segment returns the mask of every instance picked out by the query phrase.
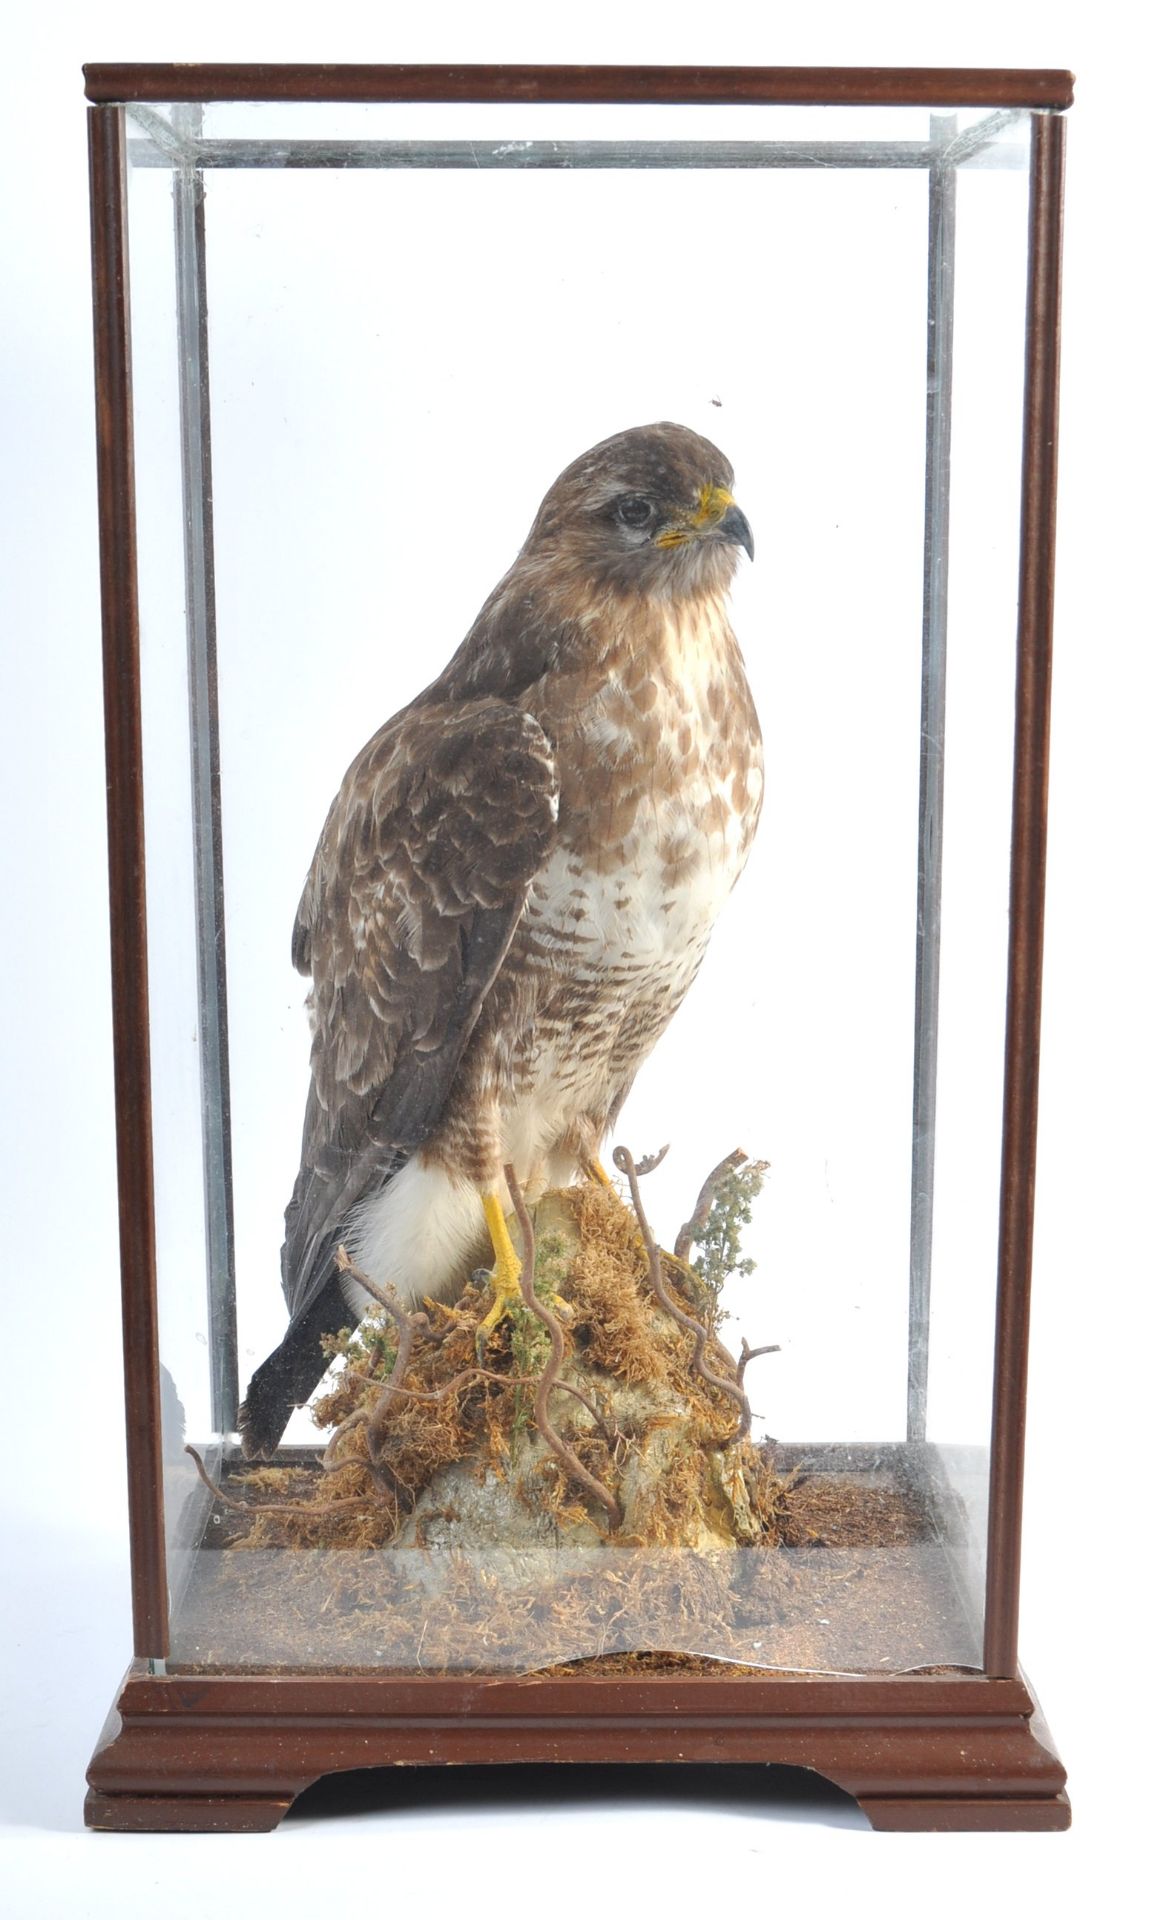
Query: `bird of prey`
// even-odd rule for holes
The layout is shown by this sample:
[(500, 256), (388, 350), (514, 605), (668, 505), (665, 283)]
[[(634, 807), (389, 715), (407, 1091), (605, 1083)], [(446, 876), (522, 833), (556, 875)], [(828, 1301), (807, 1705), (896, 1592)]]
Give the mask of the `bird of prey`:
[(715, 445), (684, 426), (664, 422), (617, 433), (574, 460), (547, 491), (522, 549), (440, 676), (371, 738), (349, 768), (325, 822), (297, 912), (291, 950), (296, 967), (311, 978), (312, 1071), (299, 1173), (287, 1211), (281, 1275), (291, 1318), (283, 1343), (253, 1375), (239, 1425), (248, 1456), (272, 1454), (294, 1405), (306, 1401), (327, 1367), (320, 1340), (363, 1315), (366, 1294), (336, 1271), (336, 1248), (408, 1304), (458, 1294), (473, 1268), (494, 1258), (489, 1329), (518, 1294), (519, 1263), (507, 1229), (506, 1163), (529, 1197), (599, 1166), (599, 1151), (645, 1058), (671, 1019), (699, 968), (718, 912), (744, 866), (759, 817), (763, 783), (760, 729), (726, 603), (740, 548), (753, 555), (752, 531), (732, 496), (732, 467)]

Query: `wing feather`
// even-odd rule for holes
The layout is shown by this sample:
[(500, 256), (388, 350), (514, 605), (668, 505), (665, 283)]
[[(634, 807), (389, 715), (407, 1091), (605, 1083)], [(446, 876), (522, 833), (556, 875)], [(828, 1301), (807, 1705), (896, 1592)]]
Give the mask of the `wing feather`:
[(409, 708), (383, 727), (352, 764), (330, 811), (302, 896), (291, 945), (296, 966), (312, 973), (312, 1085), (306, 1113), (300, 1171), (287, 1213), (282, 1265), (284, 1290), (294, 1320), (308, 1310), (329, 1277), (334, 1247), (351, 1207), (401, 1165), (436, 1126), (488, 990), (508, 951), (531, 884), (555, 841), (557, 785), (551, 744), (536, 719), (505, 702), (491, 699)]

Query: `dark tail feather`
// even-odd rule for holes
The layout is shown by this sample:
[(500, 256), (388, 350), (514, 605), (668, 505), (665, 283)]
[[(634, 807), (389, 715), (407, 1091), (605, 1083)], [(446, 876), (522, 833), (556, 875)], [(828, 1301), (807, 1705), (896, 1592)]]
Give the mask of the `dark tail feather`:
[(358, 1318), (346, 1302), (335, 1271), (301, 1318), (293, 1321), (280, 1345), (253, 1375), (237, 1419), (244, 1456), (250, 1459), (267, 1459), (275, 1453), (293, 1408), (307, 1401), (330, 1364), (321, 1344), (324, 1336), (335, 1335)]
[(310, 1158), (310, 1137), (319, 1111), (313, 1086), (305, 1126), (305, 1158), (285, 1214), (285, 1239), (281, 1252), (282, 1281), (292, 1320), (281, 1344), (254, 1373), (237, 1419), (244, 1453), (247, 1458), (269, 1458), (275, 1452), (294, 1406), (306, 1403), (330, 1364), (320, 1342), (359, 1322), (362, 1313), (348, 1304), (333, 1262), (352, 1209), (370, 1187), (383, 1188), (408, 1158), (407, 1153), (374, 1145), (345, 1151), (330, 1145)]

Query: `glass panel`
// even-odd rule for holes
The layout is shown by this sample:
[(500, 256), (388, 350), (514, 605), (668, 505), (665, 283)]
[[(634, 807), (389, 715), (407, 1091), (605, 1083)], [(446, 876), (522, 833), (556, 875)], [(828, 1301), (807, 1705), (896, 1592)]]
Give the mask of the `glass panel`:
[[(630, 141), (763, 140), (782, 143), (851, 142), (858, 148), (858, 162), (867, 164), (862, 150), (871, 144), (894, 141), (928, 142), (931, 114), (924, 108), (794, 107), (747, 104), (737, 107), (705, 104), (575, 103), (557, 105), (526, 101), (514, 105), (480, 102), (362, 104), (280, 102), (208, 103), (204, 109), (204, 140), (334, 140), (353, 150), (360, 144), (393, 138), (410, 140), (488, 138), (499, 144), (614, 138)], [(970, 110), (957, 117), (965, 130), (987, 119), (986, 110)]]
[[(931, 158), (933, 116), (923, 108), (882, 108), (592, 104), (401, 103), (360, 105), (344, 103), (252, 102), (170, 106), (136, 104), (127, 110), (133, 162), (140, 165), (199, 164), (207, 168), (333, 166), (341, 170), (395, 166), (530, 170), (578, 166), (648, 167), (742, 165), (924, 168)], [(973, 109), (951, 115), (958, 147), (952, 163), (1005, 165), (1012, 157), (1003, 146), (989, 151), (998, 131), (1027, 117), (1016, 111)]]
[[(1020, 116), (777, 109), (243, 107), (132, 111), (130, 155), (162, 1355), (173, 1389), (166, 1459), (175, 1666), (529, 1668), (627, 1655), (855, 1673), (978, 1663), (994, 1280), (1026, 182)], [(377, 1312), (343, 1369), (323, 1434), (301, 1410), (271, 1466), (245, 1463), (235, 1438), (236, 1398), (285, 1333), (279, 1254), (311, 1080), (303, 982), (288, 953), (293, 911), (333, 794), (365, 740), (441, 671), (520, 545), (554, 476), (594, 442), (649, 420), (676, 420), (724, 451), (686, 439), (679, 544), (720, 524), (727, 471), (757, 543), (730, 596), (764, 739), (764, 816), (745, 876), (720, 915), (703, 970), (599, 1148), (671, 1149), (640, 1187), (655, 1239), (671, 1250), (708, 1171), (738, 1145), (764, 1166), (761, 1191), (720, 1196), (743, 1220), (738, 1250), (704, 1236), (694, 1259), (729, 1269), (721, 1299), (672, 1261), (654, 1294), (635, 1222), (593, 1183), (537, 1210), (541, 1281), (556, 1280), (565, 1368), (542, 1413), (537, 1395), (554, 1336), (523, 1302), (476, 1348), (493, 1250), (458, 1158), (450, 1193), (427, 1172), (410, 1202), (411, 1315)], [(909, 1425), (909, 1188), (933, 1157), (913, 1148), (911, 1112), (935, 997), (918, 997), (922, 699), (942, 695), (946, 611), (945, 877), (929, 889), (942, 934), (934, 1230), (911, 1260), (917, 1413)], [(717, 768), (736, 671), (709, 711), (697, 661), (708, 634), (668, 625), (658, 579), (653, 646), (680, 645), (642, 805), (679, 807), (681, 865), (717, 871), (704, 813), (717, 774), (690, 779), (701, 727)], [(642, 912), (614, 896), (593, 914), (650, 945), (665, 912), (708, 918), (728, 879), (687, 886), (665, 836), (633, 869)], [(321, 1281), (341, 1238), (368, 1269), (403, 1226), (392, 1200), (414, 1182), (384, 1158), (323, 1220)], [(955, 268), (951, 514), (945, 442), (926, 402), (927, 331), (948, 321)], [(611, 1016), (601, 983), (557, 1049), (549, 1089)], [(509, 1109), (504, 1143), (532, 1197), (548, 1171)], [(935, 217), (932, 180), (956, 182), (956, 242)], [(593, 669), (565, 726), (587, 726), (604, 687)], [(924, 584), (949, 556), (948, 590), (926, 632)], [(378, 1246), (357, 1213), (381, 1192), (389, 1212)], [(226, 1497), (215, 1498), (181, 1450), (185, 1430)], [(925, 432), (939, 481), (925, 548)], [(446, 1210), (463, 1221), (453, 1260), (436, 1256)], [(750, 1430), (741, 1417), (742, 1344), (752, 1348)], [(707, 1324), (703, 1375), (680, 1314)], [(462, 1301), (459, 1321), (421, 1301), (427, 1287)], [(318, 1375), (320, 1327), (309, 1327), (304, 1396)], [(649, 1018), (637, 986), (619, 1031)], [(624, 700), (630, 727), (647, 709), (640, 683)], [(615, 739), (601, 713), (597, 767)], [(535, 713), (533, 677), (512, 704)]]
[(173, 200), (170, 174), (132, 168), (129, 175), (132, 333), (149, 944), (149, 1019), (153, 1068), (152, 1107), (162, 1380), (161, 1400), (165, 1510), (170, 1586), (176, 1601), (187, 1583), (204, 1520), (192, 1495), (197, 1483), (194, 1465), (184, 1451), (184, 1436), (200, 1438), (211, 1461), (220, 1462), (212, 1393), (213, 1342), (206, 1221), (201, 1009), (197, 964), (197, 886), (185, 605), (179, 349), (173, 256)]
[[(932, 1456), (958, 1500), (957, 1535), (967, 1541), (967, 1592), (973, 1609), (982, 1607), (987, 1519), (988, 1454), (993, 1374), (992, 1321), (995, 1307), (1015, 669), (1014, 645), (1018, 584), (1018, 474), (1024, 358), (1028, 177), (1026, 167), (995, 171), (961, 168), (957, 176), (955, 333), (953, 371), (946, 749), (944, 774), (942, 927), (934, 1219), (927, 1430)], [(1018, 156), (1019, 130), (1002, 137)]]

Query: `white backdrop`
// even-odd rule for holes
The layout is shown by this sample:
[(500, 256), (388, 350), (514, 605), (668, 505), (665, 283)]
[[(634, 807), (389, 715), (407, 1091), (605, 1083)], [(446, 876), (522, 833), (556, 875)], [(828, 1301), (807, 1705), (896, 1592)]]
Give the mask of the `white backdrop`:
[[(767, 172), (210, 172), (206, 200), (233, 1158), (242, 1385), (284, 1325), (277, 1273), (282, 1211), (296, 1163), (308, 1047), (286, 933), (330, 796), (362, 739), (438, 671), (520, 543), (546, 484), (577, 451), (623, 425), (672, 416), (723, 442), (758, 538), (758, 563), (739, 578), (734, 608), (766, 734), (767, 801), (760, 841), (697, 987), (641, 1077), (618, 1128), (639, 1154), (670, 1137), (674, 1151), (649, 1188), (649, 1206), (669, 1242), (709, 1167), (738, 1142), (773, 1168), (745, 1245), (758, 1271), (729, 1289), (730, 1337), (783, 1348), (757, 1382), (764, 1428), (789, 1439), (888, 1440), (904, 1435), (920, 706), (927, 199), (924, 172), (820, 170)], [(952, 564), (954, 710), (947, 758), (945, 966), (933, 1436), (978, 1445), (987, 1437), (997, 1203), (1026, 187), (1023, 167), (961, 177)], [(195, 1021), (169, 175), (147, 168), (133, 172), (133, 256), (152, 961), (163, 1349), (195, 1435), (207, 1433), (200, 1193), (193, 1179), (200, 1102), (190, 1041)], [(666, 138), (678, 133), (801, 138), (924, 137), (927, 116), (682, 115), (612, 109), (461, 110), (347, 115), (364, 135)], [(271, 107), (242, 121), (279, 135), (286, 116)], [(304, 136), (328, 130), (329, 114), (288, 116)], [(698, 262), (695, 278), (664, 299), (682, 257)]]
[[(977, 0), (951, 16), (889, 1), (866, 10), (829, 0), (814, 17), (734, 4), (708, 18), (675, 0), (623, 11), (589, 1), (578, 20), (495, 0), (481, 11), (445, 0), (432, 20), (405, 13), (203, 0), (193, 16), (166, 18), (135, 0), (107, 0), (98, 13), (64, 1), (21, 22), (2, 70), (11, 163), (4, 171), (3, 421), (5, 909), (9, 1020), (5, 1023), (6, 1429), (16, 1451), (2, 1485), (10, 1572), (4, 1584), (3, 1883), (15, 1914), (202, 1914), (227, 1876), (229, 1898), (310, 1904), (330, 1885), (337, 1846), (344, 1871), (379, 1874), (386, 1840), (390, 1898), (427, 1898), (430, 1846), (442, 1904), (475, 1894), (477, 1848), (504, 1846), (522, 1880), (540, 1881), (556, 1841), (597, 1852), (609, 1912), (644, 1899), (683, 1912), (721, 1859), (733, 1902), (798, 1892), (815, 1913), (843, 1904), (949, 1916), (1040, 1900), (1057, 1915), (1118, 1895), (1136, 1820), (1137, 1753), (1110, 1678), (1142, 1620), (1128, 1482), (1146, 1373), (1147, 997), (1143, 891), (1148, 691), (1143, 452), (1148, 426), (1134, 318), (1143, 312), (1144, 262), (1136, 240), (1143, 123), (1130, 101), (1135, 32), (1127, 9)], [(408, 1813), (291, 1827), (274, 1840), (86, 1838), (78, 1833), (82, 1769), (129, 1648), (117, 1318), (84, 151), (79, 61), (114, 58), (595, 59), (1075, 66), (1081, 78), (1070, 134), (1059, 586), (1043, 1089), (1022, 1644), (1071, 1774), (1077, 1826), (1067, 1840), (1014, 1836), (876, 1841), (799, 1823), (803, 1810), (699, 1795), (678, 1804), (651, 1786), (620, 1815), (612, 1788), (533, 1811), (520, 1784), (470, 1813), (423, 1784)], [(538, 487), (530, 474), (506, 529), (514, 545)], [(550, 1896), (561, 1913), (588, 1899), (586, 1886)], [(465, 618), (488, 573), (459, 585)], [(760, 539), (773, 517), (747, 502)], [(509, 551), (492, 534), (485, 558)]]

